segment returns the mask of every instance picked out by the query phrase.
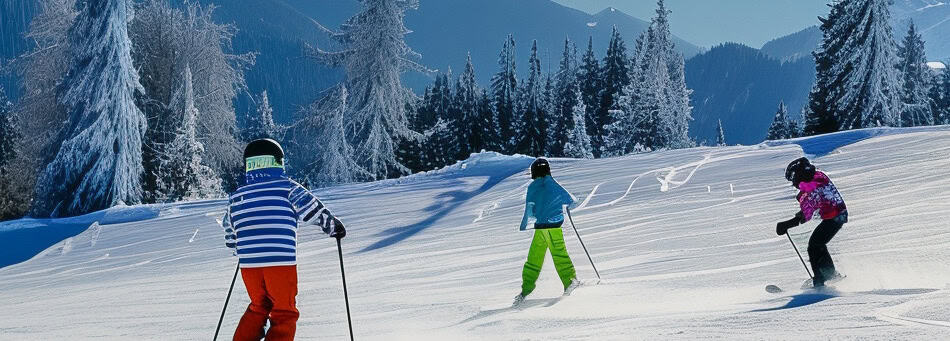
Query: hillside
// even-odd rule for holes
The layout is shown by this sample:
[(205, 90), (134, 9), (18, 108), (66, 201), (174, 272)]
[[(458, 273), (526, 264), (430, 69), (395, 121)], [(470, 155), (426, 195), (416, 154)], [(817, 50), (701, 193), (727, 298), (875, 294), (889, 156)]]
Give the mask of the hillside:
[(811, 58), (814, 50), (820, 45), (822, 38), (822, 32), (818, 26), (813, 26), (803, 30), (768, 42), (760, 49), (762, 53), (780, 61), (795, 61), (801, 58)]
[(692, 89), (693, 120), (690, 124), (690, 136), (701, 142), (705, 141), (709, 144), (714, 144), (718, 136), (717, 123), (721, 118), (728, 144), (755, 144), (763, 141), (780, 101), (784, 100), (792, 117), (797, 119), (801, 108), (807, 103), (808, 92), (814, 81), (814, 63), (812, 58), (800, 58), (794, 61), (781, 62), (753, 48), (739, 44), (731, 43), (718, 46), (687, 61), (685, 70), (687, 86)]
[[(941, 339), (950, 325), (950, 275), (945, 271), (950, 252), (946, 223), (950, 209), (950, 186), (944, 157), (950, 152), (950, 131), (946, 126), (920, 129), (871, 129), (751, 146), (691, 149), (596, 160), (553, 160), (554, 177), (582, 201), (572, 217), (604, 280), (594, 286), (594, 274), (571, 227), (564, 228), (567, 246), (580, 277), (589, 283), (565, 298), (548, 258), (537, 289), (520, 310), (507, 308), (520, 286), (521, 269), (532, 234), (518, 231), (530, 159), (483, 154), (443, 170), (398, 180), (327, 188), (317, 193), (347, 224), (349, 232), (343, 244), (356, 339), (366, 340), (550, 340), (709, 339)], [(205, 201), (154, 207), (119, 208), (69, 221), (14, 221), (0, 224), (0, 238), (17, 229), (42, 233), (58, 224), (104, 223), (52, 246), (24, 263), (0, 268), (0, 330), (6, 339), (135, 340), (204, 339), (212, 336), (236, 261), (223, 244), (222, 232), (213, 219), (223, 213), (224, 201)], [(819, 292), (796, 289), (807, 276), (786, 238), (774, 235), (775, 221), (787, 219), (797, 210), (793, 190), (781, 176), (787, 162), (805, 153), (816, 155), (814, 162), (831, 176), (847, 201), (851, 219), (829, 245), (838, 268), (849, 276), (833, 289)], [(299, 234), (299, 339), (344, 340), (347, 332), (336, 246), (314, 228), (303, 228)], [(221, 334), (231, 335), (248, 299), (239, 280)], [(814, 222), (789, 231), (803, 252)], [(767, 283), (788, 288), (785, 294), (768, 294), (763, 289)]]

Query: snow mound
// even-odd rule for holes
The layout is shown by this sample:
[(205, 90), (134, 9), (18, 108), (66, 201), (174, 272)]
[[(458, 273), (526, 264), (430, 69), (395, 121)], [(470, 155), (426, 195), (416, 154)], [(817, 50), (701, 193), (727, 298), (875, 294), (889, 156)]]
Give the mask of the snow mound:
[(893, 128), (889, 127), (858, 129), (827, 134), (786, 140), (770, 141), (762, 142), (766, 146), (773, 147), (793, 144), (798, 145), (803, 149), (804, 153), (810, 157), (817, 157), (824, 156), (832, 152), (841, 147), (853, 144), (874, 137), (922, 132), (942, 132), (950, 131), (950, 126), (929, 126), (925, 127), (901, 128)]

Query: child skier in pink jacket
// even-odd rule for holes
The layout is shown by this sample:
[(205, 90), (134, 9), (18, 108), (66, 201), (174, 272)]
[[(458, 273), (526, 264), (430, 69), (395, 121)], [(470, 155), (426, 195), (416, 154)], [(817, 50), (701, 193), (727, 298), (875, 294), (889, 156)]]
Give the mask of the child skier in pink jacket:
[(808, 159), (803, 157), (791, 162), (786, 169), (786, 179), (792, 182), (794, 187), (798, 188), (800, 192), (797, 196), (801, 210), (790, 220), (778, 223), (776, 231), (778, 235), (784, 235), (788, 229), (804, 223), (810, 220), (815, 216), (820, 216), (823, 220), (816, 228), (809, 240), (808, 249), (809, 260), (814, 274), (813, 282), (815, 287), (824, 286), (825, 281), (838, 276), (827, 248), (827, 244), (848, 220), (847, 208), (843, 199), (835, 186), (823, 172), (819, 171), (810, 163)]

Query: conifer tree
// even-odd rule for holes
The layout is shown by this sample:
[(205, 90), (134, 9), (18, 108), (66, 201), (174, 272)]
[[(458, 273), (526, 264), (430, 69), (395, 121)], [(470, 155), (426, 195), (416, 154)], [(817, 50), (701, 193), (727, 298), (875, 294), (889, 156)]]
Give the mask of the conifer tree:
[(816, 61), (816, 82), (809, 96), (809, 114), (806, 119), (804, 131), (806, 135), (813, 135), (851, 129), (879, 126), (896, 126), (900, 124), (900, 111), (902, 107), (900, 96), (900, 76), (897, 69), (896, 45), (890, 26), (890, 0), (845, 0), (832, 3), (830, 15), (822, 20), (823, 41), (814, 54)]
[(315, 115), (314, 127), (319, 127), (318, 143), (314, 144), (315, 148), (313, 154), (316, 158), (309, 164), (304, 166), (304, 180), (318, 186), (327, 186), (352, 182), (372, 178), (373, 174), (366, 171), (355, 159), (355, 152), (346, 135), (344, 115), (347, 111), (347, 104), (348, 92), (344, 86), (340, 86), (324, 98), (325, 103), (316, 103), (311, 109), (322, 111)]
[(515, 64), (515, 42), (512, 35), (508, 35), (498, 58), (499, 71), (493, 76), (491, 81), (492, 103), (494, 114), (499, 130), (499, 137), (500, 139), (498, 147), (500, 152), (507, 152), (513, 149), (510, 141), (514, 135), (512, 128), (515, 115), (518, 92), (518, 83)]
[(717, 131), (718, 129), (717, 146), (718, 146), (722, 147), (727, 145), (725, 137), (724, 131), (721, 120), (722, 119), (718, 120), (718, 124)]
[(788, 113), (787, 108), (783, 101), (781, 101), (771, 124), (769, 128), (766, 140), (780, 140), (795, 137), (794, 127), (789, 124), (794, 124), (790, 119)]
[[(603, 143), (605, 133), (604, 127), (613, 121), (610, 114), (610, 110), (617, 109), (616, 102), (619, 97), (624, 95), (623, 88), (629, 84), (629, 59), (626, 52), (626, 47), (618, 29), (614, 26), (609, 45), (605, 56), (600, 74), (602, 82), (602, 87), (598, 95), (599, 101), (594, 121), (595, 127), (593, 127), (593, 139), (595, 150), (600, 150)], [(600, 154), (595, 152), (595, 156)]]
[(341, 46), (341, 50), (334, 53), (312, 48), (311, 54), (328, 65), (342, 67), (346, 74), (345, 86), (348, 94), (347, 109), (344, 125), (354, 150), (355, 159), (375, 180), (409, 173), (409, 169), (400, 163), (396, 155), (399, 141), (411, 135), (406, 112), (407, 102), (414, 100), (414, 95), (401, 84), (400, 75), (409, 69), (427, 73), (431, 71), (412, 60), (421, 57), (406, 44), (404, 37), (410, 30), (404, 26), (405, 11), (418, 9), (418, 0), (364, 0), (358, 13), (346, 21), (338, 32), (331, 35)]
[(128, 30), (130, 4), (125, 0), (105, 0), (84, 3), (79, 15), (69, 32), (68, 40), (71, 47), (70, 69), (60, 88), (59, 100), (69, 114), (68, 124), (63, 131), (61, 144), (54, 159), (39, 176), (33, 210), (34, 216), (72, 216), (123, 204), (136, 204), (142, 201), (141, 177), (143, 173), (142, 160), (142, 142), (146, 127), (145, 117), (135, 104), (135, 92), (143, 89), (132, 63)]
[(927, 95), (931, 77), (931, 71), (926, 64), (925, 45), (913, 22), (911, 21), (907, 34), (898, 50), (897, 54), (900, 59), (898, 66), (903, 80), (902, 85), (902, 95), (903, 109), (901, 113), (901, 126), (912, 126), (933, 125), (933, 115), (930, 99)]
[(928, 95), (931, 105), (931, 110), (934, 116), (934, 124), (941, 125), (950, 124), (950, 71), (944, 70), (935, 72), (932, 78), (930, 89)]
[[(569, 136), (574, 129), (574, 115), (580, 90), (578, 79), (578, 72), (576, 56), (576, 48), (569, 39), (565, 39), (564, 49), (558, 70), (555, 76), (555, 86), (551, 109), (548, 117), (554, 122), (551, 134), (548, 155), (553, 156), (565, 156), (564, 147), (568, 140)], [(586, 113), (580, 117), (585, 117)]]
[(157, 180), (158, 197), (167, 202), (202, 199), (224, 196), (221, 180), (213, 170), (202, 163), (202, 156), (204, 152), (204, 146), (197, 138), (197, 130), (199, 113), (195, 105), (191, 68), (186, 66), (183, 82), (177, 96), (182, 101), (182, 107), (179, 111), (181, 118), (181, 124), (171, 142), (163, 148), (164, 154), (160, 159), (160, 165), (157, 170), (158, 175)]
[(470, 53), (467, 57), (466, 66), (457, 83), (455, 94), (456, 102), (455, 106), (459, 111), (458, 119), (456, 123), (459, 149), (455, 159), (462, 160), (468, 158), (471, 153), (476, 152), (485, 147), (488, 136), (481, 135), (483, 121), (479, 121), (480, 117), (479, 108), (479, 97), (480, 91), (476, 79)]
[(586, 109), (579, 88), (575, 92), (575, 105), (572, 111), (573, 126), (568, 135), (568, 139), (563, 148), (565, 157), (582, 158), (590, 159), (594, 157), (590, 139), (585, 126)]
[(529, 75), (520, 90), (519, 99), (515, 119), (512, 123), (512, 136), (510, 144), (513, 148), (513, 152), (532, 156), (543, 156), (545, 151), (545, 137), (543, 132), (544, 100), (543, 92), (544, 82), (542, 77), (540, 60), (537, 54), (537, 45), (536, 40), (532, 46), (531, 54), (529, 58)]
[(245, 137), (246, 140), (250, 141), (262, 138), (268, 138), (277, 139), (280, 131), (279, 127), (274, 121), (273, 114), (273, 110), (270, 105), (267, 92), (265, 89), (262, 93), (258, 101), (258, 106), (256, 110), (256, 115), (250, 119), (248, 132)]
[(582, 65), (578, 73), (578, 80), (582, 96), (582, 100), (586, 108), (585, 123), (589, 137), (601, 133), (597, 128), (596, 115), (598, 111), (599, 99), (599, 92), (602, 87), (601, 76), (601, 70), (599, 62), (594, 54), (592, 42), (592, 37), (589, 37), (587, 48), (582, 60)]

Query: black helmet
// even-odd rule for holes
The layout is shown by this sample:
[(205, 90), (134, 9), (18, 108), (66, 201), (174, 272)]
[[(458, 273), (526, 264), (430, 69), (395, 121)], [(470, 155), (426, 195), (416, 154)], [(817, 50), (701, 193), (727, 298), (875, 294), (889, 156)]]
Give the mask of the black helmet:
[(542, 158), (538, 158), (532, 163), (531, 168), (531, 175), (532, 179), (535, 179), (551, 175), (550, 165), (546, 159)]
[(793, 161), (786, 167), (785, 176), (786, 180), (793, 182), (796, 187), (798, 183), (813, 179), (816, 169), (807, 158), (803, 157)]
[[(260, 156), (273, 156), (277, 165), (282, 167), (284, 162), (283, 160), (284, 156), (283, 150), (277, 141), (270, 139), (258, 139), (249, 143), (244, 150), (243, 156), (246, 163), (249, 158)], [(251, 166), (247, 168), (250, 170)]]

